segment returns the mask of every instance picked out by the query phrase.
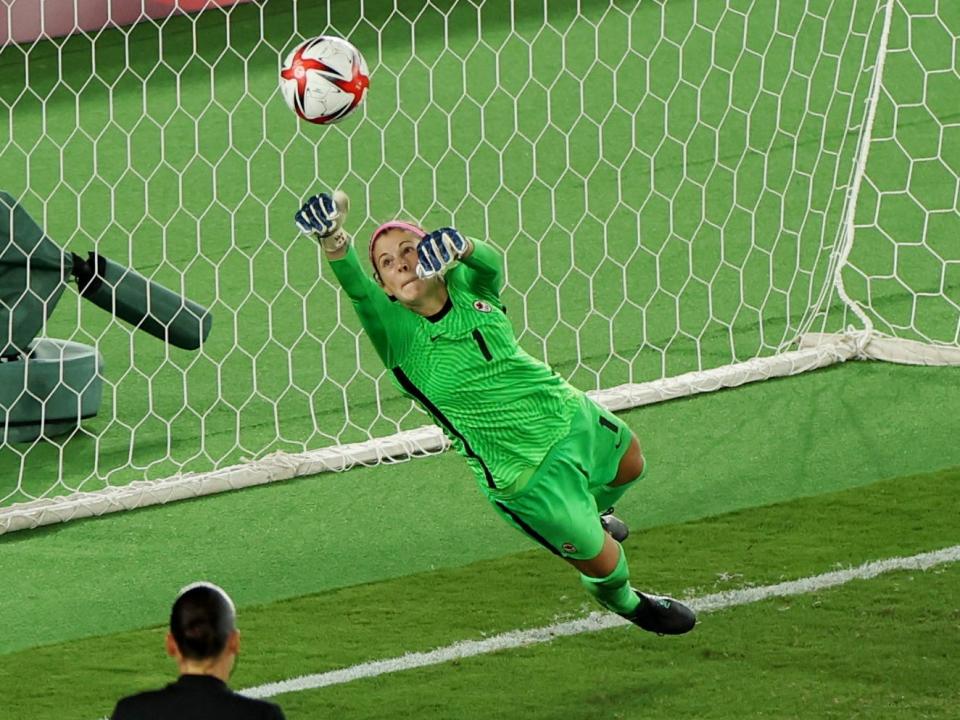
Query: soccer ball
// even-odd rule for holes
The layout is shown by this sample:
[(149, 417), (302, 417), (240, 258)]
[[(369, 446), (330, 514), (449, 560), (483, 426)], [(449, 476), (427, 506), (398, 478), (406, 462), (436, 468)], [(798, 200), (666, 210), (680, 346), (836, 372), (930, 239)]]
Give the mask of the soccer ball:
[(352, 112), (364, 98), (369, 82), (367, 63), (357, 49), (347, 41), (334, 36), (319, 36), (302, 43), (289, 54), (283, 64), (280, 74), (281, 90), (286, 103), (299, 117), (312, 123), (325, 124), (339, 121)]

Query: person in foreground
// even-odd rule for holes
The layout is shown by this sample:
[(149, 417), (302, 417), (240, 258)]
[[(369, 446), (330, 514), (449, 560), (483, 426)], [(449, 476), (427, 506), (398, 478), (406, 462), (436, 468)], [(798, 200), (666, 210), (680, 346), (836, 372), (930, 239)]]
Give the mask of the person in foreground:
[(230, 690), (227, 683), (239, 652), (239, 634), (235, 625), (235, 610), (233, 602), (221, 588), (211, 583), (199, 582), (183, 588), (173, 604), (170, 620), (170, 630), (166, 638), (166, 651), (177, 663), (180, 675), (177, 681), (159, 690), (144, 692), (121, 699), (114, 709), (111, 720), (216, 720), (220, 719), (247, 720), (284, 720), (284, 714), (278, 706), (264, 701), (244, 697)]
[(376, 228), (367, 247), (374, 279), (366, 273), (343, 225), (349, 210), (349, 199), (339, 191), (311, 197), (294, 216), (301, 231), (317, 238), (338, 281), (351, 300), (362, 325), (398, 388), (432, 416), (473, 471), (484, 494), (503, 519), (579, 570), (582, 585), (603, 606), (644, 629), (659, 634), (683, 634), (693, 629), (696, 619), (692, 610), (674, 599), (639, 592), (631, 587), (626, 557), (620, 543), (629, 534), (626, 525), (611, 513), (616, 501), (645, 475), (645, 462), (637, 439), (623, 421), (604, 409), (518, 346), (500, 296), (503, 280), (502, 257), (494, 247), (446, 227), (429, 233), (412, 223), (391, 221)]

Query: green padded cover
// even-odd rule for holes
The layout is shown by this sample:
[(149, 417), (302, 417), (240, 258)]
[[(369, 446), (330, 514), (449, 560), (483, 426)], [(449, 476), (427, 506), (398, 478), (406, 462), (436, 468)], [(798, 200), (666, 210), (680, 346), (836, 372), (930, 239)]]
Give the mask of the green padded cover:
[(31, 341), (40, 331), (64, 289), (71, 263), (62, 251), (45, 235), (40, 227), (13, 197), (0, 190), (0, 357), (18, 356), (24, 353)]
[(158, 338), (184, 349), (197, 349), (210, 332), (213, 317), (206, 308), (146, 278), (135, 271), (95, 253), (90, 253), (86, 262), (74, 256), (74, 269), (81, 295), (107, 311)]

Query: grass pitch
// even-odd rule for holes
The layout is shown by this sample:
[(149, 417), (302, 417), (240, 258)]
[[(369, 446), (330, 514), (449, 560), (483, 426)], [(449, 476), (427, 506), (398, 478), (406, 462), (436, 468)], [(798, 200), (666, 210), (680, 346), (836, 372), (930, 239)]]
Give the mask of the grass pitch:
[[(557, 640), (552, 643), (277, 697), (290, 718), (419, 718), (423, 717), (494, 718), (686, 717), (691, 718), (795, 717), (950, 718), (960, 700), (951, 660), (960, 632), (960, 567), (947, 565), (924, 572), (899, 572), (808, 595), (766, 601), (707, 614), (692, 635), (663, 639), (626, 627)], [(540, 550), (464, 566), (244, 609), (239, 615), (245, 650), (232, 683), (237, 688), (315, 673), (577, 617), (593, 610), (571, 570)], [(639, 586), (685, 596), (801, 578), (869, 561), (940, 549), (960, 543), (954, 515), (960, 496), (960, 469), (920, 476), (896, 478), (858, 489), (757, 508), (637, 534), (626, 542), (633, 578)], [(0, 657), (0, 670), (9, 681), (4, 704), (11, 717), (90, 719), (107, 714), (118, 696), (169, 681), (174, 671), (162, 653), (162, 627), (39, 648)]]

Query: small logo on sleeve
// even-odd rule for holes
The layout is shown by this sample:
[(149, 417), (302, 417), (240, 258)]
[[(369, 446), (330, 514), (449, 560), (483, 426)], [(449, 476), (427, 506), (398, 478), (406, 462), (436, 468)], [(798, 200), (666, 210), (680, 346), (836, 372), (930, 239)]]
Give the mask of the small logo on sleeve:
[(566, 554), (572, 554), (577, 552), (576, 546), (571, 543), (567, 542), (562, 544), (562, 551)]
[(473, 303), (473, 308), (480, 312), (486, 313), (490, 313), (492, 310), (492, 306), (488, 303), (482, 300), (478, 300)]

